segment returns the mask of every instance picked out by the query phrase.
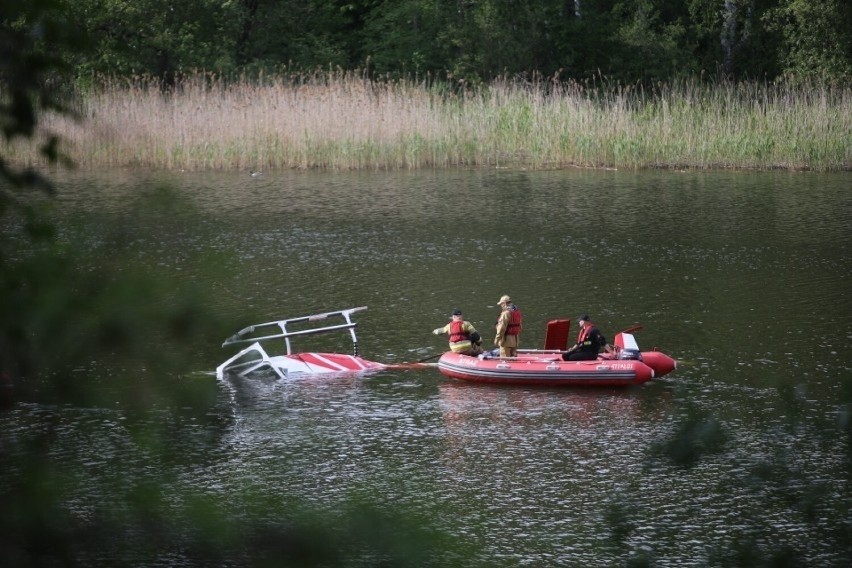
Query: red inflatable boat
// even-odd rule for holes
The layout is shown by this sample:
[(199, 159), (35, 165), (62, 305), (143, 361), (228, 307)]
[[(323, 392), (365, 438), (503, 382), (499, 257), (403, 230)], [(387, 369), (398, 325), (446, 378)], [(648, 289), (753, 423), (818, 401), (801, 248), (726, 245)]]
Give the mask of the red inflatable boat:
[(518, 357), (508, 358), (481, 356), (477, 357), (448, 352), (441, 357), (438, 363), (439, 371), (446, 376), (473, 382), (500, 384), (556, 386), (621, 386), (638, 385), (671, 372), (676, 368), (676, 360), (657, 350), (641, 352), (632, 334), (627, 332), (617, 334), (614, 342), (615, 350), (610, 354), (603, 354), (593, 361), (562, 361), (561, 352), (567, 349), (567, 338), (571, 320), (554, 320), (549, 322), (544, 350), (519, 350)]

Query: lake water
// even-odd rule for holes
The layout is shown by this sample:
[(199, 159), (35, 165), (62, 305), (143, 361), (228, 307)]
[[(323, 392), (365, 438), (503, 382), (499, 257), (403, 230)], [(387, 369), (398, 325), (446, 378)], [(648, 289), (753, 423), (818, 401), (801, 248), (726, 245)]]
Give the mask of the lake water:
[[(202, 417), (166, 406), (156, 413), (176, 431), (171, 452), (182, 456), (164, 493), (177, 501), (189, 491), (216, 497), (230, 514), (252, 521), (258, 511), (244, 505), (247, 493), (268, 504), (264, 514), (282, 517), (292, 501), (329, 511), (357, 495), (383, 508), (405, 511), (447, 532), (472, 549), (469, 560), (439, 558), (438, 565), (618, 565), (633, 559), (659, 566), (735, 565), (754, 550), (760, 559), (781, 553), (801, 564), (839, 566), (849, 561), (850, 387), (852, 360), (852, 177), (847, 174), (718, 172), (458, 171), (432, 172), (268, 172), (258, 178), (228, 172), (149, 176), (125, 172), (63, 175), (57, 196), (63, 237), (95, 248), (103, 244), (109, 219), (134, 219), (121, 233), (131, 255), (216, 292), (210, 311), (240, 329), (252, 323), (358, 306), (359, 351), (364, 358), (387, 363), (413, 362), (443, 351), (446, 342), (430, 334), (457, 307), (490, 341), (500, 295), (509, 293), (525, 314), (521, 347), (541, 347), (547, 320), (590, 313), (609, 340), (619, 330), (641, 323), (636, 336), (641, 348), (658, 347), (680, 361), (676, 372), (636, 389), (616, 390), (491, 387), (445, 379), (436, 369), (388, 370), (370, 376), (291, 380), (214, 379), (209, 373), (231, 353), (214, 344), (199, 354), (196, 380), (209, 383), (217, 399)], [(22, 399), (0, 414), (0, 429), (13, 439), (59, 424), (50, 456), (59, 467), (87, 473), (74, 480), (64, 506), (81, 519), (92, 513), (92, 503), (123, 503), (119, 480), (139, 480), (161, 460), (124, 428), (121, 407), (85, 407)], [(164, 181), (188, 202), (184, 214), (133, 215), (137, 195)], [(171, 549), (138, 563), (178, 564), (187, 558)], [(215, 255), (216, 270), (200, 269), (193, 255)], [(711, 445), (695, 461), (687, 439)], [(106, 550), (92, 558), (110, 563), (123, 553)], [(120, 370), (135, 381), (138, 368)]]

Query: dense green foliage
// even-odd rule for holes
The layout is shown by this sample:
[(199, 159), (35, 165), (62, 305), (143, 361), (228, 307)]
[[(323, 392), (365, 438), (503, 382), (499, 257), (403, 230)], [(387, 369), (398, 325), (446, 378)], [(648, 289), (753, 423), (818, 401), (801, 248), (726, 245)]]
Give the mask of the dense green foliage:
[(843, 0), (638, 0), (629, 2), (604, 0), (187, 0), (177, 3), (166, 0), (80, 0), (67, 4), (68, 18), (90, 34), (96, 48), (76, 61), (82, 74), (149, 74), (164, 78), (198, 69), (229, 73), (323, 68), (366, 69), (379, 75), (401, 76), (424, 75), (475, 82), (488, 81), (497, 76), (535, 73), (581, 80), (600, 75), (622, 82), (665, 80), (704, 73), (739, 78), (776, 78), (783, 75), (844, 81), (852, 78), (852, 4)]

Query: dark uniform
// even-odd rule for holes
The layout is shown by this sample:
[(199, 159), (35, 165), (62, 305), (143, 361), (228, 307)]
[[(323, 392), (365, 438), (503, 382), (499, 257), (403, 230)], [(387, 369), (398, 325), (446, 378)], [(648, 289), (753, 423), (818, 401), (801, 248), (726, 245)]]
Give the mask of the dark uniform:
[(566, 361), (593, 360), (596, 359), (600, 351), (607, 343), (606, 339), (600, 332), (594, 324), (587, 320), (587, 324), (580, 331), (577, 342), (570, 351), (562, 354), (562, 359)]

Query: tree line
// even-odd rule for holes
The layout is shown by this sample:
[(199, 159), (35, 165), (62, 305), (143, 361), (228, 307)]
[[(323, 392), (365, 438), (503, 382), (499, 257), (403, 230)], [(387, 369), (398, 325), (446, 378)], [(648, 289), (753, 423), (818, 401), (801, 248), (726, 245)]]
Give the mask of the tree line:
[(576, 80), (602, 76), (612, 81), (653, 83), (702, 74), (736, 80), (775, 80), (785, 77), (841, 83), (852, 79), (852, 2), (845, 0), (184, 0), (68, 0), (59, 4), (63, 19), (88, 34), (91, 49), (78, 55), (74, 63), (80, 76), (146, 74), (168, 81), (184, 73), (201, 70), (230, 74), (278, 73), (283, 70), (356, 69), (387, 77), (425, 77), (469, 83), (487, 82), (498, 76), (538, 74)]

